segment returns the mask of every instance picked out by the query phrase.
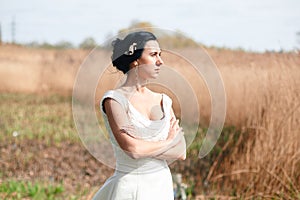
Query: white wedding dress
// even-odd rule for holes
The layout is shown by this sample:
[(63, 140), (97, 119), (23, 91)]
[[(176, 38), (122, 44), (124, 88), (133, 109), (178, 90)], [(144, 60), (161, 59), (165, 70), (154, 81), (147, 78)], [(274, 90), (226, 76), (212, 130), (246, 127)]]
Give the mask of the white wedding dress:
[(170, 125), (170, 111), (172, 103), (171, 99), (166, 95), (162, 93), (162, 106), (164, 114), (163, 118), (159, 120), (150, 120), (145, 117), (133, 107), (133, 106), (123, 94), (115, 90), (110, 90), (104, 94), (100, 105), (107, 129), (110, 135), (110, 139), (113, 146), (116, 159), (116, 167), (114, 175), (106, 180), (104, 184), (92, 199), (97, 200), (174, 200), (172, 177), (166, 161), (152, 158), (148, 158), (134, 159), (128, 156), (120, 147), (115, 139), (108, 122), (106, 115), (103, 110), (102, 103), (104, 99), (111, 98), (117, 101), (126, 111), (128, 118), (137, 130), (135, 137), (149, 141), (155, 141), (164, 140), (167, 138)]

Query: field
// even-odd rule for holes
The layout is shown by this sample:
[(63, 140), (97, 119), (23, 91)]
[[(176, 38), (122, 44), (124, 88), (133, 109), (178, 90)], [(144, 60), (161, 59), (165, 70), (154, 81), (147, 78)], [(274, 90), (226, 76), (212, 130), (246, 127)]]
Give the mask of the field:
[[(199, 82), (193, 83), (197, 94), (201, 100), (199, 104), (201, 112), (201, 126), (194, 141), (189, 149), (186, 161), (177, 161), (171, 165), (171, 172), (183, 174), (183, 180), (188, 186), (186, 191), (191, 198), (204, 199), (210, 198), (221, 199), (300, 199), (300, 54), (295, 52), (285, 53), (257, 53), (215, 48), (205, 48), (218, 67), (223, 78), (227, 100), (226, 120), (222, 134), (212, 152), (202, 160), (197, 157), (202, 137), (208, 125), (211, 105), (208, 93), (204, 84)], [(114, 171), (103, 165), (90, 155), (81, 142), (77, 134), (72, 117), (71, 94), (76, 73), (79, 67), (89, 52), (84, 50), (58, 50), (34, 49), (11, 45), (1, 45), (0, 50), (0, 194), (0, 199), (90, 199), (93, 194)], [(172, 64), (177, 65), (176, 60), (165, 58)]]

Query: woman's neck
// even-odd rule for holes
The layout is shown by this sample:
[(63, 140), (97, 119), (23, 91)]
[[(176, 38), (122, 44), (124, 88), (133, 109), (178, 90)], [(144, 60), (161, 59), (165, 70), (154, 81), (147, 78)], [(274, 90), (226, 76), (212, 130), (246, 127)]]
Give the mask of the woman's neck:
[(130, 71), (127, 75), (127, 78), (125, 82), (121, 87), (126, 90), (129, 91), (143, 93), (145, 92), (147, 88), (146, 87), (147, 80), (139, 78), (137, 78), (136, 74), (131, 72)]

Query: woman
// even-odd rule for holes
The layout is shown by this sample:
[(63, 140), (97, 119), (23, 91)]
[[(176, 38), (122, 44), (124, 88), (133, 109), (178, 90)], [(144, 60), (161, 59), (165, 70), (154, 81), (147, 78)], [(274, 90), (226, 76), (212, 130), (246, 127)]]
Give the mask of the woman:
[(125, 199), (146, 200), (174, 200), (173, 187), (171, 174), (166, 160), (173, 159), (185, 159), (185, 151), (186, 145), (182, 130), (179, 126), (172, 109), (172, 100), (165, 94), (155, 93), (146, 87), (147, 80), (156, 78), (163, 63), (161, 57), (161, 51), (155, 36), (151, 32), (140, 31), (128, 34), (123, 40), (117, 39), (113, 42), (113, 48), (112, 62), (115, 67), (127, 75), (126, 80), (122, 86), (114, 90), (111, 90), (105, 93), (100, 104), (102, 112), (113, 146), (116, 158), (116, 169), (114, 175), (108, 179), (100, 190), (95, 194), (94, 199), (105, 200), (121, 200)]

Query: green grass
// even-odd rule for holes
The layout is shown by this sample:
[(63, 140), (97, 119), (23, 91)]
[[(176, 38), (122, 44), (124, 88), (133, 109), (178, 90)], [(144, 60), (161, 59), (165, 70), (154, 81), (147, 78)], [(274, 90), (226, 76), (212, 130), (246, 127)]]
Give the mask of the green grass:
[[(9, 143), (15, 143), (15, 141), (21, 142), (28, 139), (33, 140), (40, 140), (50, 145), (54, 143), (58, 145), (62, 142), (68, 141), (81, 143), (73, 121), (72, 110), (72, 98), (58, 95), (50, 95), (24, 94), (0, 93), (0, 144)], [(36, 183), (21, 181), (8, 180), (2, 175), (6, 173), (0, 170), (0, 200), (5, 199), (82, 199), (82, 197), (88, 195), (89, 191), (80, 184), (75, 191), (64, 191), (63, 185), (53, 185), (45, 183), (36, 182)], [(30, 153), (30, 152), (23, 157), (25, 163), (30, 161), (34, 154)], [(38, 180), (39, 176), (33, 179)], [(65, 195), (61, 193), (66, 193)]]
[(21, 181), (10, 180), (0, 184), (0, 199), (14, 200), (25, 199), (41, 200), (40, 199), (46, 200), (59, 199), (63, 199), (63, 196), (64, 188), (62, 184), (56, 185), (49, 184), (49, 185), (41, 183), (36, 183)]
[(25, 138), (30, 139), (41, 139), (45, 141), (52, 141), (59, 142), (63, 140), (79, 141), (75, 128), (72, 116), (71, 102), (71, 98), (56, 95), (46, 96), (23, 94), (0, 94), (0, 141), (12, 140), (16, 138), (21, 139)]

